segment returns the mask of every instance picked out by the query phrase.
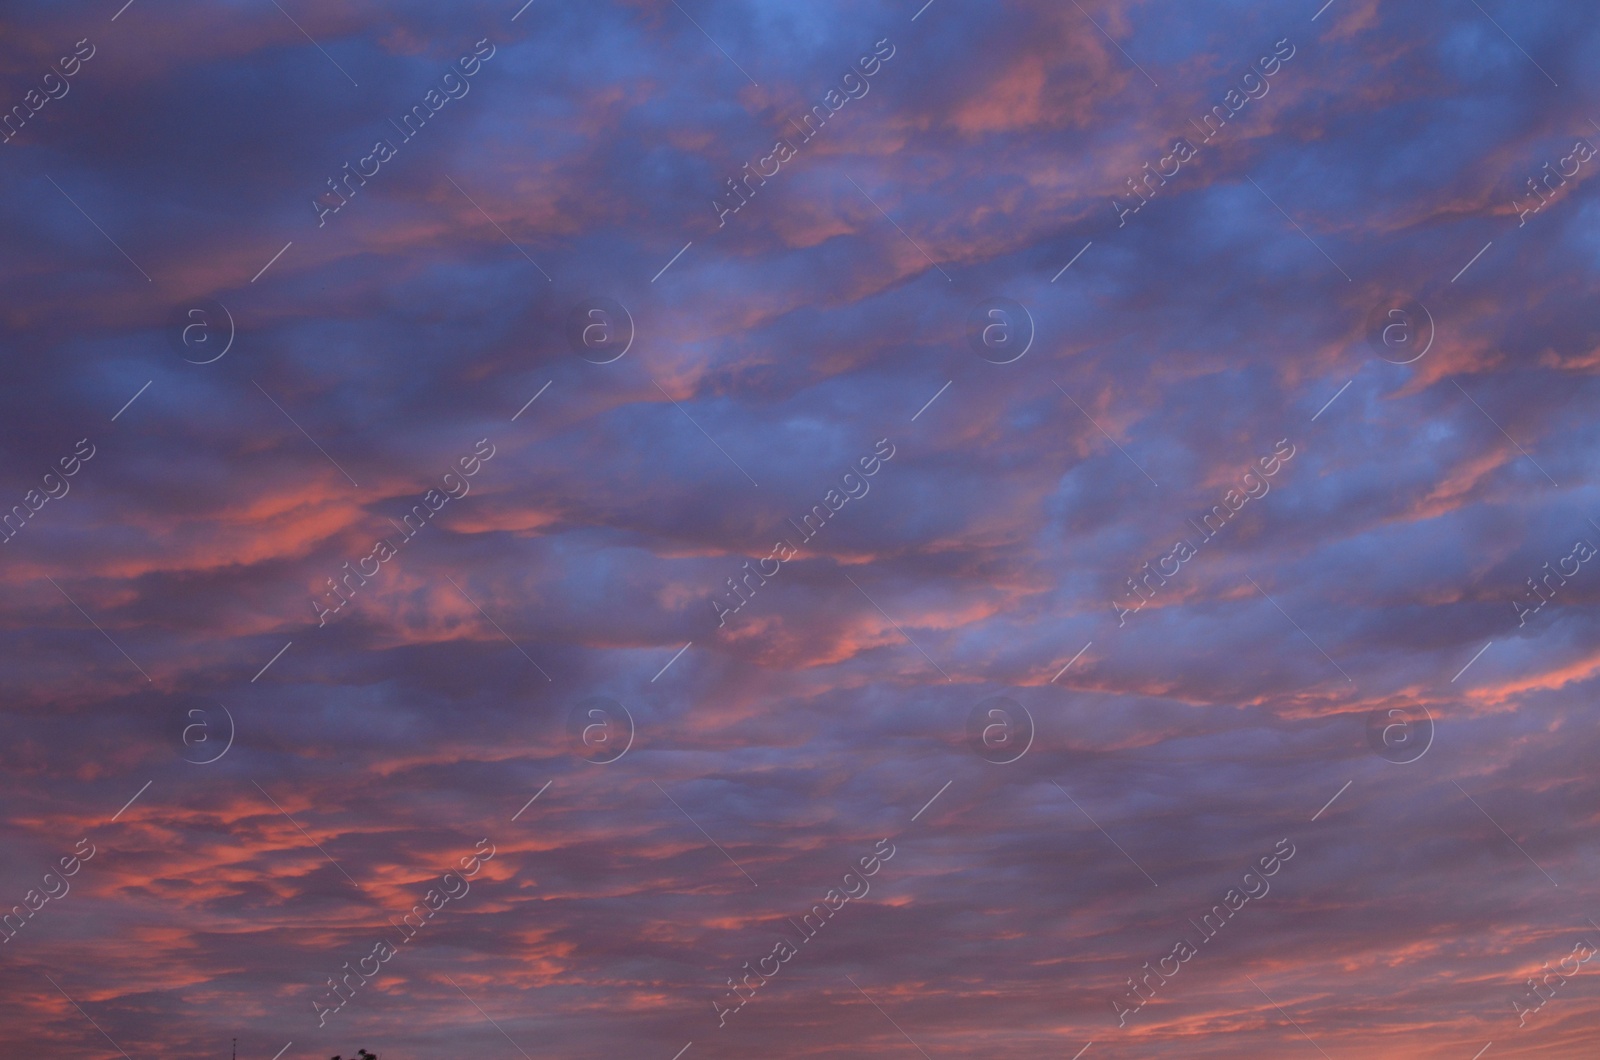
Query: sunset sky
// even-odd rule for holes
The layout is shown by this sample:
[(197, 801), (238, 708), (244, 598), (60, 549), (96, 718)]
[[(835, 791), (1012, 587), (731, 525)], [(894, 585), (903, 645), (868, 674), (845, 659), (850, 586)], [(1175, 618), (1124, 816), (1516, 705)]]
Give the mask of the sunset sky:
[(0, 16), (0, 323), (5, 351), (0, 422), (0, 1056), (212, 1060), (349, 1060), (606, 1060), (1595, 1058), (1600, 1046), (1600, 490), (1600, 8), (1571, 0), (868, 0), (18, 0)]

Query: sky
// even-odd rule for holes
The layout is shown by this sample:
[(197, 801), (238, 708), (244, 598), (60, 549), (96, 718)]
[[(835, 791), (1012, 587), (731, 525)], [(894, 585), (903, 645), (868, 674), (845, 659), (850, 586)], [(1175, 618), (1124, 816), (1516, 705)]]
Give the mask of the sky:
[(1599, 480), (1600, 272), (1600, 10), (1568, 0), (1295, 0), (1291, 2), (554, 0), (65, 0), (9, 4), (0, 25), (0, 365), (0, 1054), (201, 1059), (430, 1058), (1412, 1058), (1593, 1057), (1600, 1037), (1600, 737)]

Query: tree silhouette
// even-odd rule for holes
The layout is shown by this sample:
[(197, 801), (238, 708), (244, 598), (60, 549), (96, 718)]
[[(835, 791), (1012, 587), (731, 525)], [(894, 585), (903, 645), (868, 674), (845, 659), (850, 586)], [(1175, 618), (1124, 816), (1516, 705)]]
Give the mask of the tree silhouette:
[[(364, 1049), (359, 1049), (357, 1056), (351, 1060), (378, 1060), (378, 1056)], [(335, 1055), (331, 1060), (342, 1060), (342, 1057)]]

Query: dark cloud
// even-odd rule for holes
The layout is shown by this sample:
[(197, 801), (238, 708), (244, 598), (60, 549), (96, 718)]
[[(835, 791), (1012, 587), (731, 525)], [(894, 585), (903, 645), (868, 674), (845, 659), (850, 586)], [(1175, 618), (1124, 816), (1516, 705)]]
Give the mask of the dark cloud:
[[(1585, 80), (1600, 21), (1568, 5), (1198, 4), (780, 4), (760, 2), (135, 4), (19, 11), (0, 59), (12, 107), (82, 38), (96, 54), (7, 144), (0, 485), (8, 607), (1, 625), (2, 909), (22, 907), (5, 931), (0, 1040), (7, 1054), (114, 1053), (86, 1015), (127, 1054), (264, 1057), (513, 1055), (698, 1056), (938, 1056), (1278, 1056), (1313, 1047), (1347, 1056), (1591, 1055), (1596, 1002), (1587, 964), (1519, 1027), (1528, 979), (1600, 932), (1591, 893), (1595, 567), (1546, 578), (1580, 538), (1600, 546), (1588, 403), (1598, 365), (1591, 160), (1573, 170), (1575, 141), (1598, 142)], [(1296, 855), (1121, 1028), (1111, 1004), (1285, 837)], [(1035, 341), (1023, 359), (1000, 366), (971, 348), (969, 322), (997, 297), (1025, 304)], [(1028, 753), (997, 766), (968, 745), (972, 708), (995, 695), (1027, 708)], [(1428, 306), (1433, 345), (1409, 365), (1376, 356), (1369, 316), (1409, 297)], [(409, 943), (394, 925), (483, 839), (496, 853)], [(897, 852), (810, 942), (795, 927), (882, 839)], [(322, 1027), (311, 1005), (380, 938), (401, 950)], [(1427, 754), (1403, 766), (1372, 752), (1368, 732), (1426, 712), (1436, 725)], [(1296, 455), (1210, 539), (1197, 527), (1283, 439)], [(174, 339), (206, 299), (223, 305), (233, 345), (210, 365)], [(1294, 53), (1209, 142), (1195, 127), (1265, 55)], [(495, 51), (409, 140), (394, 126), (467, 54)], [(866, 55), (894, 52), (806, 142), (794, 126)], [(719, 1028), (732, 984), (781, 937), (799, 951)], [(410, 540), (400, 524), (481, 444), (495, 452)], [(622, 359), (598, 365), (571, 348), (573, 316), (634, 334)], [(782, 137), (796, 153), (719, 223), (718, 199)], [(383, 140), (395, 153), (319, 222), (317, 197)], [(882, 438), (895, 448), (859, 497), (830, 494)], [(80, 838), (96, 848), (58, 898), (39, 900)], [(1131, 188), (1182, 139), (1197, 151), (1176, 174)], [(376, 574), (349, 574), (382, 538), (398, 545)], [(1150, 575), (1181, 539), (1196, 548), (1175, 573)], [(831, 514), (810, 539), (795, 525), (818, 505)], [(598, 695), (628, 712), (572, 717)], [(796, 554), (746, 582), (782, 541)], [(95, 454), (58, 484), (81, 438)]]

